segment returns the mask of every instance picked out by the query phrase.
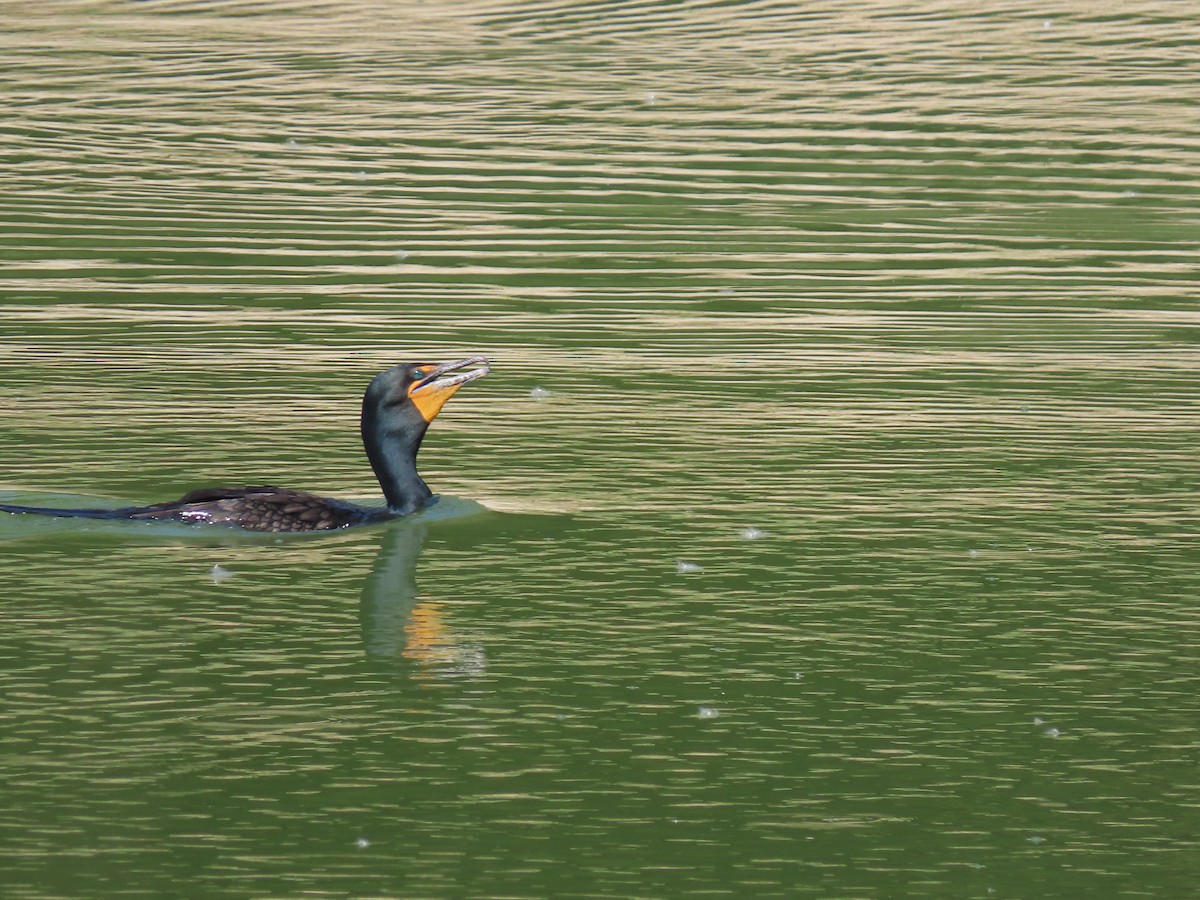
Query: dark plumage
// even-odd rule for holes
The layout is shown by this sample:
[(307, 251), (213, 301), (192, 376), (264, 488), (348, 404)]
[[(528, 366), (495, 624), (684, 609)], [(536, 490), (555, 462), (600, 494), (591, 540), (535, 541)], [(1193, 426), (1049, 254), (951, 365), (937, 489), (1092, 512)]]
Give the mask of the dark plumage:
[(269, 486), (225, 487), (194, 490), (171, 502), (109, 510), (45, 508), (0, 504), (0, 511), (95, 519), (164, 520), (216, 524), (263, 532), (299, 532), (337, 529), (379, 522), (407, 515), (427, 505), (434, 496), (416, 470), (416, 457), (427, 428), (446, 402), (461, 386), (490, 372), (485, 358), (475, 357), (445, 364), (411, 363), (397, 365), (374, 377), (363, 397), (361, 428), (365, 450), (387, 501), (386, 507), (368, 507), (300, 491)]
[(200, 489), (188, 493), (180, 500), (125, 510), (125, 517), (132, 519), (163, 519), (195, 521), (237, 526), (257, 531), (278, 532), (292, 532), (336, 529), (385, 520), (396, 517), (388, 508), (370, 508), (305, 492), (271, 486), (247, 486), (249, 487)]

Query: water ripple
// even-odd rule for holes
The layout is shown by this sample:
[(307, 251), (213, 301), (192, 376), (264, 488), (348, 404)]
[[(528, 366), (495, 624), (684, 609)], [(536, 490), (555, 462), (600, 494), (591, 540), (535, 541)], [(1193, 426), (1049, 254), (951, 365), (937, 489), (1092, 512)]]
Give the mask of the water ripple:
[(157, 501), (202, 484), (271, 481), (358, 498), (376, 491), (357, 437), (358, 396), (373, 373), (403, 359), (489, 355), (495, 374), (458, 395), (427, 436), (421, 465), (434, 489), (505, 511), (306, 542), (3, 524), (0, 765), (10, 794), (2, 850), (8, 888), (21, 896), (295, 895), (484, 896), (1071, 894), (1190, 893), (1194, 805), (1195, 489), (1196, 68), (1189, 16), (1143, 2), (1104, 12), (1006, 2), (981, 11), (938, 0), (906, 6), (836, 2), (811, 11), (776, 2), (425, 4), (167, 0), (133, 5), (15, 5), (0, 38), (8, 113), (0, 155), (0, 448), (6, 496)]

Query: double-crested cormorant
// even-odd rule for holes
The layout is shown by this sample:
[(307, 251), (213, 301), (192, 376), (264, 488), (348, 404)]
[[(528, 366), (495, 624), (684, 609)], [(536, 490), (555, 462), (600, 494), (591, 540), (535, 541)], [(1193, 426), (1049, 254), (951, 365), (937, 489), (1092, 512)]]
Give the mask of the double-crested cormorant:
[(178, 500), (146, 506), (111, 509), (58, 509), (0, 504), (0, 511), (98, 519), (168, 520), (226, 525), (261, 532), (298, 532), (335, 529), (380, 522), (408, 515), (426, 506), (435, 497), (417, 472), (416, 459), (424, 434), (447, 400), (463, 385), (490, 372), (486, 357), (474, 357), (442, 364), (414, 363), (399, 364), (374, 377), (363, 396), (361, 430), (365, 451), (385, 496), (387, 507), (372, 508), (304, 492), (270, 486), (196, 489)]

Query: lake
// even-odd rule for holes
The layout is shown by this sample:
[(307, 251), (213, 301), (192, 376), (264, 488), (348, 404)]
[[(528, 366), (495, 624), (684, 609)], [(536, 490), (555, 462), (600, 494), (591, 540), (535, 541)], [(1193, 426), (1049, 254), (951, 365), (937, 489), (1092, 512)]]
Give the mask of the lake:
[(1197, 368), (1200, 363), (1200, 130), (1194, 14), (1183, 5), (1048, 3), (683, 3), (103, 2), (7, 5), (2, 15), (0, 190), (0, 503), (152, 503), (207, 485), (271, 483), (368, 501), (379, 495), (358, 436), (359, 397), (373, 374), (398, 362), (487, 355), (494, 371), (452, 398), (423, 444), (422, 473), (443, 500), (410, 520), (316, 536), (260, 536), (207, 527), (145, 527), (0, 514), (0, 867), (10, 897), (1190, 897), (1200, 874)]

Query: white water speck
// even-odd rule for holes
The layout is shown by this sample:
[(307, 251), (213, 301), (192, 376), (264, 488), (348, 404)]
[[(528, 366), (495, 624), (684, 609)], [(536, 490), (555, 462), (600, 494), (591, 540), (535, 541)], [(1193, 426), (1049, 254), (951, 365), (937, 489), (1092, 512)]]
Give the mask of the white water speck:
[(978, 558), (978, 551), (974, 549), (970, 549), (968, 553), (969, 558), (974, 559)]
[(552, 392), (545, 388), (538, 386), (532, 388), (529, 395), (532, 400), (542, 400), (548, 398)]
[(394, 251), (394, 257), (397, 262), (402, 262), (406, 260), (409, 256), (409, 251), (401, 249)]
[(1043, 843), (1045, 839), (1043, 837), (1036, 835), (1029, 837), (1029, 842), (1035, 845), (1039, 845)]
[(693, 574), (703, 571), (702, 566), (688, 561), (679, 560), (676, 564), (676, 569), (679, 574)]
[(1046, 737), (1055, 738), (1060, 737), (1062, 732), (1057, 728), (1051, 727), (1044, 730), (1043, 733)]
[(764, 538), (768, 535), (767, 531), (754, 527), (748, 527), (741, 530), (739, 534), (743, 540), (756, 540)]
[(1038, 726), (1044, 724), (1044, 720), (1040, 717), (1036, 716), (1033, 719), (1033, 725)]
[(364, 849), (370, 847), (370, 842), (367, 838), (363, 837), (359, 837), (356, 841), (356, 846), (360, 849)]
[(702, 719), (710, 719), (717, 718), (720, 714), (719, 710), (714, 707), (704, 706), (700, 706), (698, 709), (698, 717)]
[(645, 96), (645, 102), (650, 106), (656, 105), (659, 99), (658, 94), (654, 92), (648, 92)]
[(233, 573), (219, 564), (215, 564), (210, 571), (210, 577), (213, 584), (219, 584), (233, 577)]

